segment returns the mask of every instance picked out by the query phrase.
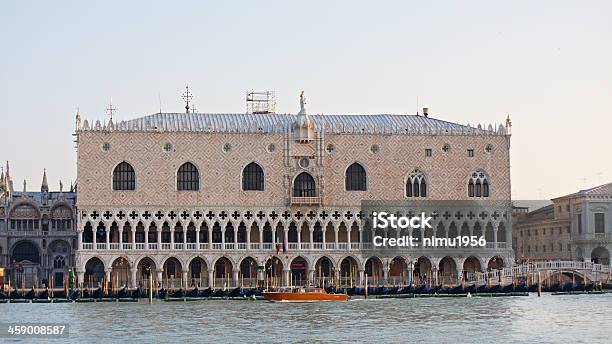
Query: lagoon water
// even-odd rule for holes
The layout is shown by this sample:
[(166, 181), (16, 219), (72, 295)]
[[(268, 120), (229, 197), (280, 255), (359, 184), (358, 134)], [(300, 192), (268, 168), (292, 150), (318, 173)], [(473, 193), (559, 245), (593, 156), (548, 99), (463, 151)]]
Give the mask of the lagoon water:
[[(270, 303), (263, 301), (198, 301), (190, 302), (120, 303), (18, 304), (0, 304), (0, 323), (66, 322), (70, 324), (70, 338), (55, 339), (48, 342), (75, 343), (93, 342), (98, 343), (246, 343), (259, 342), (289, 343), (300, 342), (377, 343), (381, 342), (402, 343), (558, 343), (565, 342), (612, 343), (612, 294), (559, 296), (545, 294), (539, 298), (533, 294), (528, 297), (380, 299), (358, 300), (341, 303), (310, 303), (300, 304)], [(27, 340), (21, 339), (14, 342), (42, 342), (38, 339)], [(0, 342), (7, 342), (6, 338), (0, 338)]]

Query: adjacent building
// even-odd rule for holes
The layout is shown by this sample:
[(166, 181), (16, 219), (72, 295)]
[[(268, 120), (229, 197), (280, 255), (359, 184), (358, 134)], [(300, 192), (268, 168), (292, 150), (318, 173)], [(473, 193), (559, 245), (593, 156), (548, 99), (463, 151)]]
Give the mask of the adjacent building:
[[(78, 179), (77, 216), (78, 246), (76, 265), (79, 281), (88, 285), (106, 281), (117, 287), (125, 285), (133, 288), (144, 285), (150, 276), (166, 286), (221, 286), (253, 283), (255, 279), (264, 279), (278, 284), (315, 283), (328, 279), (345, 284), (362, 282), (366, 275), (375, 283), (385, 281), (407, 283), (416, 278), (443, 279), (456, 282), (463, 272), (511, 265), (515, 259), (511, 246), (510, 195), (510, 123), (496, 127), (472, 127), (431, 118), (425, 110), (423, 115), (353, 115), (309, 114), (302, 94), (298, 114), (253, 113), (247, 114), (166, 113), (158, 113), (117, 123), (83, 122), (77, 114)], [(475, 249), (417, 249), (392, 256), (372, 249), (371, 230), (361, 225), (361, 200), (425, 200), (473, 201), (480, 210), (433, 209), (434, 231), (414, 231), (407, 233), (417, 237), (471, 235), (487, 236), (487, 246)]]
[(612, 182), (564, 196), (552, 199), (552, 204), (528, 213), (516, 214), (513, 235), (513, 245), (516, 251), (516, 256), (520, 259), (543, 260), (557, 259), (578, 260), (586, 260), (604, 264), (609, 264), (610, 251), (612, 247)]
[(8, 285), (10, 279), (11, 287), (26, 288), (52, 286), (58, 288), (63, 287), (68, 275), (68, 268), (75, 265), (75, 252), (76, 240), (75, 201), (76, 193), (72, 189), (68, 192), (64, 192), (60, 182), (60, 191), (54, 192), (49, 190), (46, 171), (43, 173), (42, 184), (39, 192), (26, 191), (26, 184), (24, 180), (22, 192), (15, 192), (13, 185), (8, 163), (3, 171), (0, 186), (0, 267), (4, 267), (4, 284)]

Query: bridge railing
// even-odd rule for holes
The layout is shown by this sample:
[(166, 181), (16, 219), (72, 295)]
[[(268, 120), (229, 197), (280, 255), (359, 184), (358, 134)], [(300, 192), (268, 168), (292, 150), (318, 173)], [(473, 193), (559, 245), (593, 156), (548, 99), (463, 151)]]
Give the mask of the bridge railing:
[(493, 270), (485, 272), (471, 272), (465, 274), (465, 281), (478, 283), (490, 281), (496, 282), (505, 279), (510, 279), (516, 277), (524, 276), (538, 271), (557, 270), (574, 270), (588, 272), (607, 273), (611, 273), (612, 269), (611, 265), (596, 264), (591, 262), (575, 261), (544, 261), (542, 262), (535, 262), (512, 266), (497, 270)]

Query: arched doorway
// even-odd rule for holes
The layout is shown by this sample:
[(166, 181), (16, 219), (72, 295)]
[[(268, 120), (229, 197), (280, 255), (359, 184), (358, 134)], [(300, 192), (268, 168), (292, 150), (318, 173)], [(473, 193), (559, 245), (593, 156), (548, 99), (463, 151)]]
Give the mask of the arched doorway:
[(504, 262), (502, 258), (498, 256), (493, 256), (489, 261), (487, 266), (489, 270), (493, 270), (496, 269), (498, 270), (503, 268), (504, 266)]
[(274, 256), (266, 261), (265, 268), (265, 279), (264, 283), (268, 286), (278, 286), (282, 285), (283, 279), (283, 265), (281, 260), (278, 257)]
[(399, 256), (392, 259), (390, 263), (389, 272), (388, 283), (395, 285), (405, 284), (406, 278), (407, 265), (404, 258)]
[(245, 257), (240, 263), (240, 285), (243, 287), (256, 287), (257, 283), (257, 265), (256, 260), (251, 257)]
[(121, 289), (129, 286), (130, 272), (130, 268), (129, 261), (124, 257), (119, 257), (112, 263), (111, 270), (111, 285), (113, 289)]
[(429, 285), (433, 284), (432, 267), (432, 262), (426, 257), (422, 256), (417, 259), (414, 268), (414, 275), (413, 280), (415, 284), (420, 285)]
[(482, 267), (479, 259), (473, 256), (469, 256), (464, 262), (463, 265), (463, 277), (465, 281), (470, 281), (475, 279), (475, 275), (473, 275), (477, 272), (481, 272), (482, 271)]
[(10, 266), (11, 266), (12, 276), (11, 280), (17, 288), (33, 288), (37, 283), (40, 270), (41, 256), (37, 245), (27, 239), (19, 242), (13, 247)]
[(105, 273), (105, 268), (103, 263), (100, 259), (96, 257), (91, 257), (87, 262), (85, 266), (84, 283), (85, 288), (98, 288), (102, 286), (104, 281)]
[(375, 285), (382, 284), (384, 278), (382, 261), (377, 257), (371, 257), (366, 261), (365, 268), (365, 273), (368, 279), (368, 284), (373, 286)]
[(308, 270), (308, 263), (304, 258), (300, 257), (296, 257), (290, 264), (290, 271), (291, 269), (290, 277), (293, 281), (293, 285), (309, 285)]
[(225, 257), (220, 257), (215, 263), (214, 267), (214, 271), (215, 281), (214, 285), (218, 287), (225, 286), (230, 286), (232, 277), (233, 265), (229, 259)]
[(148, 288), (150, 283), (149, 281), (152, 277), (154, 286), (161, 287), (161, 281), (158, 280), (156, 265), (152, 259), (148, 257), (144, 257), (138, 262), (137, 267), (137, 278), (138, 282), (137, 284), (138, 288)]
[(443, 285), (454, 285), (458, 284), (457, 266), (455, 260), (449, 256), (445, 256), (439, 263), (438, 276), (438, 282)]
[(189, 265), (189, 270), (188, 274), (189, 278), (188, 285), (191, 287), (208, 287), (207, 265), (205, 261), (200, 257), (196, 257), (192, 259)]
[(353, 257), (350, 256), (343, 258), (340, 264), (340, 283), (339, 281), (340, 286), (346, 286), (351, 287), (355, 285), (359, 284), (358, 277), (359, 279), (359, 270), (357, 261)]
[(170, 257), (164, 262), (163, 267), (163, 278), (165, 288), (183, 288), (182, 279), (182, 267), (180, 261), (174, 257)]
[(335, 284), (334, 279), (334, 267), (332, 261), (328, 257), (324, 256), (319, 258), (315, 264), (315, 279), (314, 284), (321, 287), (330, 285), (331, 284)]
[(591, 254), (591, 259), (593, 263), (606, 265), (610, 264), (610, 255), (609, 251), (605, 248), (600, 246), (594, 249)]

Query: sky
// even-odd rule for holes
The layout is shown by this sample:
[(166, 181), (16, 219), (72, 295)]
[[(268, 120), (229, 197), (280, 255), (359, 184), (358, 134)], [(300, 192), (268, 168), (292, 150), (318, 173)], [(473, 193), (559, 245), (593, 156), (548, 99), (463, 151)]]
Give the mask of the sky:
[(184, 105), (180, 96), (188, 83), (198, 112), (245, 112), (245, 90), (276, 90), (277, 113), (296, 113), (299, 109), (299, 92), (304, 89), (311, 113), (415, 113), (419, 107), (430, 107), (430, 116), (463, 124), (502, 124), (509, 113), (512, 120), (511, 169), (513, 199), (546, 199), (612, 181), (612, 2), (608, 1), (307, 1), (45, 1), (22, 1), (4, 0), (0, 2), (0, 160), (9, 160), (16, 190), (21, 190), (25, 178), (28, 182), (28, 190), (38, 190), (46, 167), (51, 189), (58, 189), (60, 179), (67, 185), (76, 178), (76, 155), (73, 139), (75, 113), (78, 108), (83, 118), (104, 120), (110, 98), (118, 109), (114, 118), (120, 121), (160, 111), (182, 113)]

